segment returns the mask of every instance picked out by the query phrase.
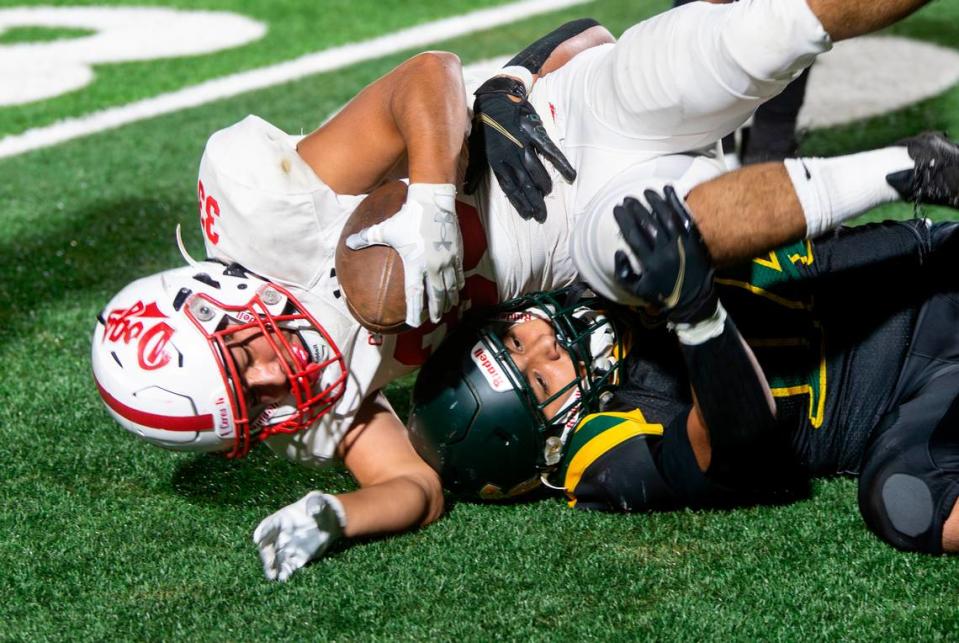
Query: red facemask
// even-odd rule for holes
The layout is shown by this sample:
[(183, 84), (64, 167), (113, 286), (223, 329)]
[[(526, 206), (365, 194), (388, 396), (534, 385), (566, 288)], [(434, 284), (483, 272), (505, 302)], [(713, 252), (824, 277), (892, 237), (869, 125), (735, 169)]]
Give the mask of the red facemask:
[[(229, 396), (234, 419), (235, 443), (227, 457), (236, 458), (246, 456), (252, 445), (251, 437), (254, 433), (260, 441), (275, 433), (294, 433), (309, 427), (319, 418), (329, 412), (345, 391), (346, 367), (341, 352), (327, 332), (295, 297), (285, 289), (274, 284), (263, 285), (244, 305), (226, 305), (204, 293), (197, 293), (187, 302), (185, 312), (208, 342), (215, 356)], [(295, 411), (276, 424), (269, 424), (250, 417), (250, 408), (237, 365), (226, 343), (225, 337), (246, 329), (258, 329), (278, 357), (285, 374)], [(323, 361), (313, 361), (308, 351), (298, 343), (289, 339), (284, 332), (310, 331), (318, 334), (328, 349)], [(201, 323), (205, 305), (224, 312), (239, 322), (211, 333), (206, 331)], [(274, 315), (269, 312), (267, 301), (279, 294), (288, 298), (284, 314)], [(323, 387), (317, 385), (328, 368), (337, 369), (338, 375), (332, 379), (327, 376)]]

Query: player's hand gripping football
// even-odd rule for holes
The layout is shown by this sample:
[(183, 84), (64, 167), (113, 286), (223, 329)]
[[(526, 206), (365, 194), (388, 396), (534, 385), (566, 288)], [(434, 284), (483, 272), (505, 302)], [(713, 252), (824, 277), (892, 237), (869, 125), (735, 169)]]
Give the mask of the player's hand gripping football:
[(465, 191), (469, 194), (475, 193), (488, 167), (492, 170), (503, 191), (518, 213), (525, 219), (532, 218), (543, 223), (547, 215), (544, 197), (552, 191), (552, 181), (539, 157), (544, 156), (568, 182), (575, 179), (576, 171), (548, 135), (537, 113), (527, 99), (527, 90), (522, 82), (509, 76), (496, 76), (482, 84), (475, 93), (473, 126), (469, 139), (469, 163), (466, 174)]
[(345, 527), (345, 514), (339, 500), (333, 496), (312, 491), (304, 497), (265, 518), (254, 531), (253, 540), (258, 548), (266, 579), (285, 582), (294, 571), (305, 565), (310, 561), (320, 557), (331, 544), (340, 537)]
[(664, 193), (665, 199), (651, 189), (644, 192), (649, 208), (634, 198), (626, 198), (622, 204), (614, 208), (614, 216), (626, 242), (635, 257), (635, 267), (624, 250), (617, 250), (614, 257), (616, 278), (624, 287), (655, 308), (666, 313), (667, 319), (674, 323), (695, 323), (712, 315), (716, 309), (717, 301), (713, 281), (714, 269), (708, 250), (696, 225), (682, 201), (671, 186), (666, 186)]
[(448, 184), (434, 184), (414, 183), (409, 186), (406, 202), (398, 212), (388, 219), (349, 236), (345, 245), (354, 250), (373, 245), (389, 245), (398, 251), (403, 261), (406, 298), (406, 325), (416, 327), (424, 323), (424, 290), (426, 297), (430, 321), (438, 322), (443, 314), (458, 303), (460, 290), (465, 282), (462, 265), (463, 244), (458, 220), (455, 211), (455, 186)]

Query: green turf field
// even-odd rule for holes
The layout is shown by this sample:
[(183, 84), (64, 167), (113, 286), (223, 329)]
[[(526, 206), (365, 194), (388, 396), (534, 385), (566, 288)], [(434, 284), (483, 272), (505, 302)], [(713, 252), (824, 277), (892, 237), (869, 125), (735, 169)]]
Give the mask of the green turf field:
[[(286, 585), (265, 582), (250, 534), (261, 518), (313, 488), (336, 492), (353, 486), (346, 472), (301, 470), (258, 449), (243, 462), (165, 452), (133, 439), (109, 419), (92, 384), (88, 354), (94, 318), (106, 299), (133, 277), (178, 264), (172, 229), (182, 221), (190, 251), (202, 255), (194, 195), (197, 162), (207, 135), (253, 111), (289, 131), (312, 128), (353, 93), (413, 52), (403, 53), (0, 161), (0, 401), (0, 597), (0, 640), (216, 640), (519, 639), (954, 640), (959, 638), (959, 560), (897, 553), (868, 533), (857, 513), (854, 481), (819, 481), (812, 499), (786, 507), (626, 516), (571, 511), (558, 499), (506, 506), (453, 505), (444, 520), (421, 532), (337, 547), (326, 559), (299, 572)], [(333, 1), (209, 0), (202, 8), (233, 10), (269, 23), (266, 38), (234, 50), (190, 58), (103, 66), (93, 86), (58, 98), (0, 110), (0, 136), (185, 86), (201, 80), (280, 61), (503, 0)], [(946, 93), (886, 116), (809, 135), (803, 149), (806, 154), (832, 154), (880, 145), (921, 129), (959, 129), (959, 86)], [(591, 14), (617, 33), (636, 20), (665, 8), (666, 2), (602, 1), (435, 45), (459, 53), (465, 62), (514, 51), (566, 19)], [(953, 47), (959, 43), (959, 3), (940, 0), (893, 30)], [(22, 28), (0, 37), (1, 44), (75, 37), (83, 31)], [(912, 216), (910, 207), (885, 207), (870, 218)], [(407, 382), (389, 391), (398, 408), (406, 408)], [(196, 8), (195, 2), (150, 2)]]

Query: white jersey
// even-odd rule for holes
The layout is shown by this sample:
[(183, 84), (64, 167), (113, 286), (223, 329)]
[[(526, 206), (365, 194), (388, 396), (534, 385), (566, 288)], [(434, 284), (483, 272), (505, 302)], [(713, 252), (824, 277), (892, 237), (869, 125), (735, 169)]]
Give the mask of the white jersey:
[(471, 306), (491, 305), (533, 290), (551, 289), (572, 283), (574, 273), (566, 252), (565, 269), (557, 272), (556, 248), (567, 248), (569, 227), (557, 197), (550, 198), (550, 225), (521, 220), (495, 185), (491, 193), (499, 199), (481, 198), (478, 209), (465, 200), (456, 202), (465, 248), (463, 263), (466, 281), (459, 306), (447, 313), (439, 324), (429, 323), (400, 335), (379, 335), (365, 330), (349, 313), (335, 273), (335, 249), (346, 220), (366, 195), (338, 195), (319, 178), (295, 150), (300, 137), (288, 135), (259, 117), (250, 116), (210, 137), (201, 161), (197, 188), (202, 229), (208, 257), (229, 263), (237, 263), (265, 278), (289, 288), (326, 329), (344, 357), (349, 371), (344, 395), (333, 410), (308, 429), (292, 435), (281, 434), (270, 437), (266, 443), (292, 460), (316, 464), (332, 459), (336, 446), (349, 428), (363, 400), (387, 384), (419, 367), (458, 317)]
[(474, 207), (463, 198), (456, 204), (464, 239), (466, 284), (459, 306), (434, 323), (398, 335), (384, 336), (367, 332), (349, 315), (335, 276), (334, 253), (344, 223), (365, 195), (338, 195), (321, 181), (295, 150), (298, 140), (253, 115), (211, 136), (201, 162), (198, 192), (202, 225), (209, 257), (239, 264), (264, 277), (290, 288), (327, 330), (343, 354), (349, 370), (346, 392), (333, 410), (304, 432), (268, 438), (271, 448), (300, 462), (321, 463), (331, 458), (364, 399), (393, 380), (420, 366), (454, 321), (470, 306), (491, 305), (526, 293), (566, 286), (581, 276), (606, 297), (629, 300), (615, 283), (612, 259), (616, 248), (625, 248), (611, 211), (627, 195), (641, 197), (643, 189), (674, 182), (681, 193), (723, 171), (722, 159), (712, 154), (714, 143), (744, 121), (761, 102), (777, 93), (831, 43), (804, 0), (746, 0), (730, 5), (694, 3), (647, 20), (626, 32), (618, 43), (590, 49), (538, 82), (529, 98), (553, 138), (580, 173), (571, 186), (546, 162), (555, 190), (546, 200), (548, 214), (545, 224), (519, 218), (494, 179), (478, 193)]

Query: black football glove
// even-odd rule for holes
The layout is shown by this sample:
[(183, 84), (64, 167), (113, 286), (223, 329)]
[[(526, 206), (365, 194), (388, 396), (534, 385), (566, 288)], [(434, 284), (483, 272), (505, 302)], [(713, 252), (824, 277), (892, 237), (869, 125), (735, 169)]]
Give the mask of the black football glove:
[[(552, 191), (552, 182), (538, 155), (547, 158), (567, 181), (575, 180), (576, 172), (564, 155), (549, 137), (538, 114), (528, 101), (525, 87), (521, 81), (507, 76), (497, 76), (484, 82), (475, 93), (473, 126), (469, 140), (469, 161), (464, 188), (467, 194), (475, 193), (487, 169), (491, 168), (503, 191), (513, 206), (524, 219), (533, 218), (541, 223), (547, 218), (544, 197)], [(520, 98), (520, 102), (514, 102), (511, 97)]]
[(652, 190), (645, 190), (644, 195), (649, 205), (649, 210), (635, 198), (627, 197), (621, 205), (614, 207), (614, 216), (625, 240), (635, 256), (638, 270), (634, 270), (626, 253), (618, 249), (614, 256), (616, 278), (621, 285), (650, 305), (666, 313), (667, 319), (674, 323), (694, 323), (704, 320), (716, 311), (717, 299), (713, 282), (714, 269), (707, 249), (698, 228), (671, 185), (664, 190), (665, 200)]

